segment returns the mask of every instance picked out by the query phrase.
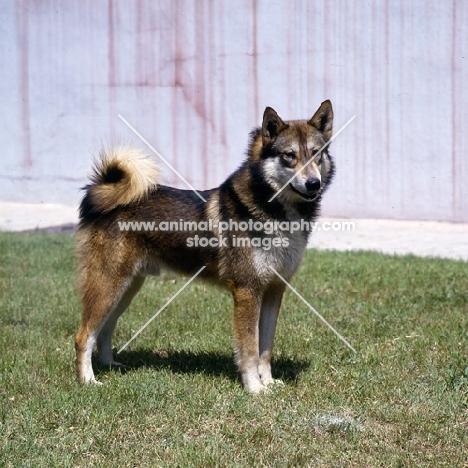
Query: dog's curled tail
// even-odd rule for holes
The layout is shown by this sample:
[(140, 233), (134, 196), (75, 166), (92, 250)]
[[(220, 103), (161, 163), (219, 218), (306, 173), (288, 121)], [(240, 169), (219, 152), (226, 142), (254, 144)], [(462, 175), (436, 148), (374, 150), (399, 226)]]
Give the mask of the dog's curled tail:
[(159, 172), (157, 164), (139, 149), (125, 146), (101, 150), (98, 160), (94, 164), (93, 172), (90, 177), (91, 184), (86, 187), (87, 193), (81, 205), (81, 218), (86, 217), (85, 213), (106, 213), (122, 205), (127, 205), (142, 199), (152, 190), (156, 188)]

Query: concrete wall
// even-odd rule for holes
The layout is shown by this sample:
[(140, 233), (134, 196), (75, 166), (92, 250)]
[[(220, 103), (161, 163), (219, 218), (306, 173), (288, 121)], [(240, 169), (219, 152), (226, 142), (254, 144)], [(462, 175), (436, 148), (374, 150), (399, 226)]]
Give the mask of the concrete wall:
[[(356, 118), (331, 146), (339, 172), (322, 211), (329, 216), (468, 221), (468, 87), (468, 2), (431, 0), (375, 0), (371, 2), (344, 0), (287, 0), (263, 1), (239, 0), (81, 1), (77, 2), (4, 0), (0, 7), (1, 112), (0, 119), (0, 200), (77, 204), (93, 157), (102, 142), (138, 140), (117, 115), (121, 114), (198, 189), (217, 186), (239, 163), (244, 155), (250, 129), (260, 124), (265, 105), (273, 106), (284, 119), (309, 118), (323, 100), (329, 98), (334, 103), (336, 131), (355, 114)], [(164, 182), (185, 187), (172, 173), (164, 171)]]

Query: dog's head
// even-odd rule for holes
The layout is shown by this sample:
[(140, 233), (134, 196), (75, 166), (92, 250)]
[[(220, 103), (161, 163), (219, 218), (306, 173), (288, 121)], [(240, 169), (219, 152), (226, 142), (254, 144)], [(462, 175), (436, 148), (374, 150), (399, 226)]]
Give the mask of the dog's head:
[(328, 152), (328, 145), (324, 148), (332, 136), (333, 116), (331, 101), (324, 101), (310, 120), (283, 121), (271, 106), (265, 109), (261, 131), (261, 138), (257, 139), (258, 156), (262, 161), (264, 175), (270, 186), (276, 191), (281, 191), (281, 198), (286, 197), (291, 201), (300, 202), (311, 202), (316, 200), (326, 187), (333, 173), (333, 164)]

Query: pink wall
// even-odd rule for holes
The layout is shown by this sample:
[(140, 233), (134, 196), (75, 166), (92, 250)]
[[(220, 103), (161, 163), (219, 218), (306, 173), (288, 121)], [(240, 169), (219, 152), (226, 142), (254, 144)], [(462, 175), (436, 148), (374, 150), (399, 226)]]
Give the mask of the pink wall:
[[(284, 119), (309, 118), (324, 98), (334, 103), (336, 131), (354, 114), (356, 118), (331, 146), (338, 166), (337, 178), (326, 199), (323, 213), (331, 216), (468, 221), (468, 134), (465, 130), (468, 114), (468, 10), (466, 2), (379, 0), (371, 2), (337, 0), (253, 1), (195, 0), (85, 1), (64, 3), (56, 0), (30, 2), (9, 0), (2, 3), (0, 28), (1, 98), (4, 108), (1, 114), (0, 141), (4, 152), (0, 159), (0, 200), (77, 203), (93, 155), (102, 142), (138, 140), (118, 117), (120, 113), (197, 188), (208, 188), (218, 184), (241, 163), (251, 128), (260, 124), (264, 106), (273, 106)], [(164, 182), (184, 187), (177, 177), (165, 170)]]

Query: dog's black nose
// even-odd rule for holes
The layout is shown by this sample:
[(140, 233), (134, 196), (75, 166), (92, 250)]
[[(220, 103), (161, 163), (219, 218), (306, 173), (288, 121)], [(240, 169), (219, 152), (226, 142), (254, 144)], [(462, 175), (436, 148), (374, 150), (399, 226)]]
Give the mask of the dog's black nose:
[(317, 192), (321, 187), (321, 181), (317, 178), (309, 178), (305, 183), (305, 187), (308, 192)]

